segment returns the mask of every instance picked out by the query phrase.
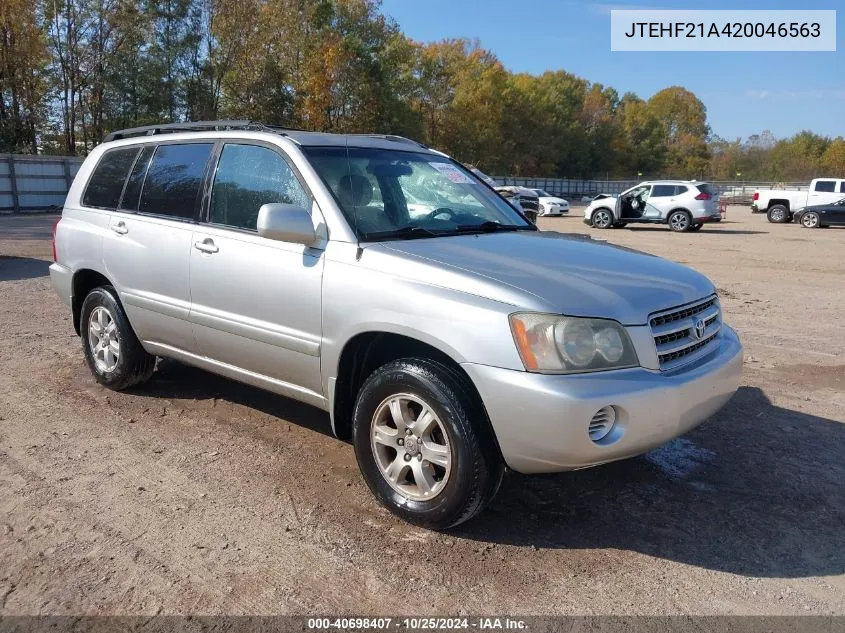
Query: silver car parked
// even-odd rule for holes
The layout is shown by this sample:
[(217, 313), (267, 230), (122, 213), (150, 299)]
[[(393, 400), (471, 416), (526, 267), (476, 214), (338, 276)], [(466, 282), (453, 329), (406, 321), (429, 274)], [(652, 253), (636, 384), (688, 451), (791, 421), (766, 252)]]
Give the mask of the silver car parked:
[[(247, 122), (208, 122), (115, 132), (89, 155), (73, 183), (54, 237), (56, 260), (50, 269), (53, 285), (70, 308), (88, 366), (98, 382), (115, 390), (139, 385), (153, 376), (157, 357), (169, 357), (327, 410), (335, 434), (351, 439), (364, 479), (380, 502), (406, 520), (435, 529), (452, 527), (478, 513), (497, 492), (505, 467), (524, 473), (572, 470), (637, 455), (691, 429), (720, 409), (737, 389), (742, 361), (741, 345), (734, 331), (725, 324), (713, 283), (697, 272), (666, 260), (601, 243), (539, 230), (474, 174), (449, 157), (410, 140), (391, 136), (345, 136), (278, 130)], [(408, 199), (438, 201), (430, 211), (409, 213)]]

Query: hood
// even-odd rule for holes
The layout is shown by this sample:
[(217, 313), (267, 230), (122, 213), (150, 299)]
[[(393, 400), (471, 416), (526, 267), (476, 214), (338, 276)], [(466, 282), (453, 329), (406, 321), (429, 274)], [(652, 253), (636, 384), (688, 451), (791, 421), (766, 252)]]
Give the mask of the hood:
[[(524, 308), (576, 316), (612, 318), (626, 325), (644, 325), (650, 313), (698, 300), (715, 292), (713, 284), (703, 275), (685, 266), (651, 255), (593, 240), (588, 237), (550, 232), (524, 231), (386, 242), (378, 246), (408, 258), (424, 260), (461, 271), (464, 275), (450, 276), (457, 290), (489, 285), (501, 285), (510, 297), (524, 297)], [(474, 283), (460, 282), (464, 276), (470, 276)]]
[(569, 203), (565, 199), (555, 196), (550, 196), (546, 197), (540, 197), (540, 201), (542, 202), (559, 204), (563, 205)]

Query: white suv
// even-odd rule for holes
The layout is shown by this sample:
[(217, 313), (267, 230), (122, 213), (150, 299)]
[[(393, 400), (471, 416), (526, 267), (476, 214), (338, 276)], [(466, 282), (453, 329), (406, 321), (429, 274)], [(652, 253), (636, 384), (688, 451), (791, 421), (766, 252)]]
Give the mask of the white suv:
[(584, 222), (597, 228), (605, 229), (630, 223), (651, 223), (668, 224), (672, 230), (678, 232), (699, 230), (704, 223), (721, 221), (721, 217), (718, 206), (717, 195), (708, 184), (694, 181), (666, 181), (644, 182), (613, 197), (593, 201), (585, 210)]

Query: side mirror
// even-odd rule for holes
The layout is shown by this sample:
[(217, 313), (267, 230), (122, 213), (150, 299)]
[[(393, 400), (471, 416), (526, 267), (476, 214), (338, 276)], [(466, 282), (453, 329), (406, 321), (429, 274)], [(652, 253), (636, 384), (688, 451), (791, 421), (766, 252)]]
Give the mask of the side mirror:
[(310, 247), (317, 239), (310, 214), (303, 208), (295, 205), (280, 203), (270, 203), (260, 206), (257, 222), (257, 230), (259, 235), (267, 239), (302, 244)]

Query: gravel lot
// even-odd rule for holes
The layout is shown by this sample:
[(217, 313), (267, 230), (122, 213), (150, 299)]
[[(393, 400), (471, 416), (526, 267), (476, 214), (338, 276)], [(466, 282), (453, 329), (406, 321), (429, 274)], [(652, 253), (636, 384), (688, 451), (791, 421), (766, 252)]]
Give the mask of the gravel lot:
[(724, 410), (690, 434), (647, 456), (577, 473), (537, 477), (507, 476), (498, 498), (484, 515), (447, 535), (432, 533), (403, 524), (376, 505), (359, 476), (351, 447), (331, 437), (326, 413), (172, 362), (162, 362), (152, 383), (128, 393), (112, 393), (98, 386), (88, 373), (66, 308), (52, 292), (47, 274), (52, 216), (0, 217), (0, 614), (487, 614), (845, 614), (845, 229), (808, 230), (792, 225), (771, 225), (745, 208), (731, 207), (726, 222), (695, 234), (672, 234), (662, 226), (600, 231), (586, 228), (579, 216), (540, 220), (543, 229), (583, 233), (687, 263), (712, 277), (720, 290), (727, 321), (739, 330), (747, 350), (742, 388)]

